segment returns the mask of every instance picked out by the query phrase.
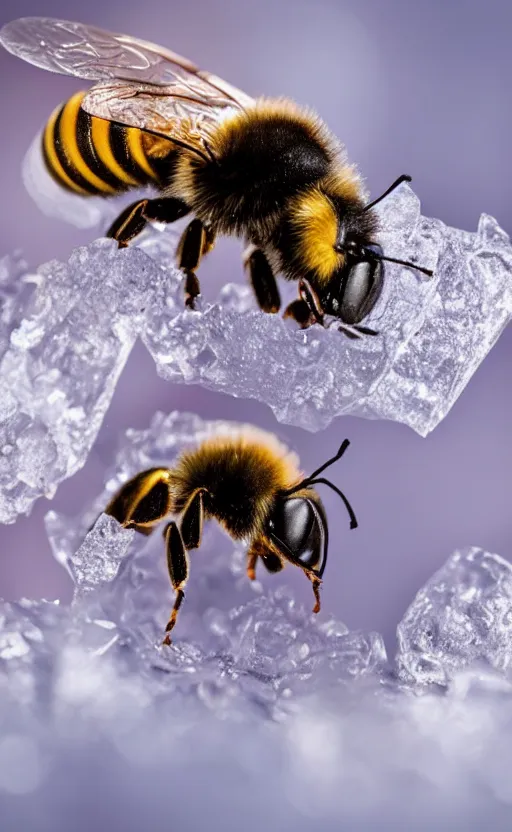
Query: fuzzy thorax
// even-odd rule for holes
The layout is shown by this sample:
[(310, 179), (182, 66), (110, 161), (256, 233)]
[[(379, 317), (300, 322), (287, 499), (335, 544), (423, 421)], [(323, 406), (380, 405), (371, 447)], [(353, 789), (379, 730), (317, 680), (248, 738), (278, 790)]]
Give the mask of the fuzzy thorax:
[(208, 141), (209, 151), (215, 161), (184, 153), (180, 158), (168, 193), (184, 200), (201, 220), (211, 225), (220, 233), (237, 234), (259, 242), (269, 237), (291, 197), (328, 175), (340, 149), (337, 141), (317, 116), (286, 99), (269, 100), (261, 99), (245, 111), (233, 112), (217, 124)]
[(291, 487), (300, 481), (301, 475), (298, 469), (296, 457), (273, 437), (262, 431), (242, 431), (238, 436), (216, 436), (204, 442), (198, 448), (182, 453), (172, 471), (173, 512), (180, 514), (195, 489), (205, 488), (205, 514), (216, 519), (234, 539), (253, 537), (262, 531), (278, 492)]
[(317, 188), (312, 189), (297, 196), (291, 203), (289, 211), (291, 229), (296, 243), (296, 254), (308, 272), (314, 273), (320, 285), (326, 283), (334, 272), (343, 266), (344, 259), (343, 255), (336, 252), (334, 248), (338, 231), (338, 219), (333, 205), (327, 196)]

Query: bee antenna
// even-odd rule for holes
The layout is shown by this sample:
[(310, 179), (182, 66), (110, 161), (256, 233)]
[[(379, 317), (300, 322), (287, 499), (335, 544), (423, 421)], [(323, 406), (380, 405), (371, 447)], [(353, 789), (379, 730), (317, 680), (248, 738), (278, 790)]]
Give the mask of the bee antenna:
[(324, 484), (333, 490), (343, 501), (350, 518), (350, 528), (354, 529), (358, 527), (357, 519), (353, 510), (348, 500), (341, 490), (335, 486), (332, 482), (324, 478), (317, 478), (319, 479), (310, 480), (308, 485)]
[(292, 488), (285, 491), (284, 494), (289, 495), (294, 493), (300, 489), (309, 486), (316, 477), (341, 458), (350, 444), (349, 440), (345, 439), (341, 445), (336, 455), (328, 460), (310, 475)]
[(422, 267), (409, 261), (406, 261), (378, 254), (377, 253), (376, 257), (381, 260), (405, 266), (411, 268), (424, 274), (429, 277), (433, 277), (433, 271), (424, 267)]
[(363, 213), (369, 210), (385, 198), (393, 191), (403, 182), (412, 182), (412, 177), (408, 175), (404, 174), (397, 179), (393, 183), (386, 191), (373, 201), (364, 207)]

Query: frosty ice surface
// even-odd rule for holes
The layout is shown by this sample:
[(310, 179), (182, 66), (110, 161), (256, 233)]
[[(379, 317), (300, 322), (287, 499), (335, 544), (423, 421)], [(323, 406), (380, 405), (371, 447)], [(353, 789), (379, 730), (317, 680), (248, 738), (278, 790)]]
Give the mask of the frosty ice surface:
[[(512, 597), (510, 564), (477, 548), (453, 555), (417, 596), (399, 627), (398, 677), (391, 672), (380, 635), (353, 632), (324, 614), (317, 618), (298, 604), (290, 591), (265, 589), (246, 580), (244, 554), (213, 524), (206, 525), (202, 549), (195, 553), (187, 606), (173, 647), (159, 647), (171, 595), (158, 531), (150, 539), (125, 530), (98, 511), (121, 482), (145, 465), (169, 463), (184, 446), (230, 427), (228, 423), (209, 423), (185, 414), (157, 415), (147, 431), (130, 431), (102, 492), (80, 518), (65, 519), (52, 513), (48, 522), (54, 553), (69, 567), (78, 588), (71, 608), (47, 602), (0, 604), (0, 803), (5, 829), (36, 829), (31, 820), (41, 817), (53, 828), (75, 828), (78, 811), (85, 828), (101, 828), (113, 812), (127, 830), (142, 828), (151, 810), (151, 823), (165, 823), (170, 811), (179, 828), (203, 828), (211, 816), (251, 832), (264, 826), (306, 832), (313, 822), (329, 832), (345, 828), (485, 829), (491, 811), (494, 829), (507, 829), (512, 801), (509, 775), (512, 695), (508, 622)], [(420, 666), (428, 650), (437, 672), (427, 679)]]
[(4, 306), (8, 319), (1, 322), (8, 337), (0, 341), (0, 436), (0, 522), (12, 522), (18, 515), (29, 511), (34, 500), (43, 495), (51, 497), (61, 481), (81, 468), (96, 437), (120, 374), (139, 331), (146, 301), (160, 269), (152, 260), (136, 249), (119, 252), (112, 241), (99, 241), (86, 248), (76, 249), (67, 264), (52, 262), (39, 269), (32, 292), (23, 306), (24, 293), (13, 299), (12, 293), (17, 286), (22, 286), (20, 270), (15, 262), (11, 269), (11, 281), (3, 280), (2, 294), (11, 286), (10, 306)]
[(218, 301), (194, 313), (184, 309), (179, 273), (172, 267), (176, 239), (173, 232), (148, 231), (137, 246), (118, 252), (112, 242), (100, 241), (74, 252), (66, 265), (54, 262), (40, 268), (29, 300), (14, 290), (21, 278), (19, 261), (4, 261), (0, 292), (10, 294), (1, 316), (0, 367), (0, 521), (9, 522), (29, 511), (33, 501), (43, 494), (51, 496), (60, 482), (83, 466), (137, 335), (141, 338), (154, 359), (158, 373), (169, 381), (202, 384), (211, 389), (268, 403), (280, 421), (317, 431), (341, 413), (399, 420), (425, 436), (445, 416), (509, 320), (512, 307), (512, 248), (506, 235), (491, 217), (482, 216), (476, 233), (457, 231), (420, 215), (419, 202), (410, 188), (403, 186), (379, 206), (382, 223), (381, 241), (386, 252), (436, 270), (430, 281), (415, 271), (387, 264), (384, 292), (367, 322), (382, 334), (351, 341), (334, 328), (326, 330), (316, 326), (304, 332), (277, 316), (263, 314), (256, 309), (247, 286), (225, 287)]
[(512, 565), (498, 555), (490, 554), (477, 547), (455, 553), (418, 593), (407, 611), (398, 628), (399, 650), (397, 656), (397, 664), (401, 677), (410, 682), (420, 684), (445, 684), (454, 673), (472, 664), (478, 663), (503, 671), (508, 671), (512, 664)]

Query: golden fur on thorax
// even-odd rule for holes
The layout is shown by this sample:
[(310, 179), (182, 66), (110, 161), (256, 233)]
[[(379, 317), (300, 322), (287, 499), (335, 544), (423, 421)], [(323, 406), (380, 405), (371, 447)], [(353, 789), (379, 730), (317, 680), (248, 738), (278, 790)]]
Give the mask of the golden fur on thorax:
[(171, 485), (173, 506), (172, 511), (179, 514), (187, 503), (191, 495), (199, 488), (206, 489), (205, 514), (218, 520), (234, 538), (251, 537), (261, 531), (278, 492), (287, 489), (299, 482), (301, 478), (296, 456), (271, 435), (259, 430), (247, 429), (236, 435), (218, 435), (207, 440), (198, 447), (182, 453), (172, 468)]
[[(234, 111), (218, 123), (212, 132), (208, 142), (209, 151), (222, 168), (227, 158), (244, 142), (252, 152), (254, 159), (258, 159), (266, 148), (258, 144), (258, 131), (270, 126), (278, 132), (288, 126), (303, 130), (303, 141), (316, 147), (325, 155), (327, 165), (336, 168), (340, 161), (341, 145), (315, 113), (285, 98), (274, 99), (260, 98), (246, 111)], [(217, 233), (234, 233), (243, 236), (260, 245), (268, 241), (279, 223), (285, 208), (285, 201), (277, 199), (271, 207), (267, 204), (259, 210), (257, 193), (252, 196), (253, 208), (247, 218), (234, 228), (230, 224), (230, 218), (238, 212), (245, 194), (226, 195), (221, 202), (215, 203), (216, 192), (202, 177), (211, 164), (208, 160), (185, 153), (179, 156), (172, 180), (166, 192), (185, 201), (202, 221), (213, 226)], [(262, 175), (266, 174), (263, 166)]]
[(329, 280), (333, 272), (343, 266), (344, 259), (342, 255), (336, 252), (334, 248), (338, 229), (338, 219), (331, 201), (319, 188), (312, 188), (291, 201), (289, 211), (291, 229), (295, 236), (297, 249), (297, 257), (309, 272), (314, 272), (320, 285)]

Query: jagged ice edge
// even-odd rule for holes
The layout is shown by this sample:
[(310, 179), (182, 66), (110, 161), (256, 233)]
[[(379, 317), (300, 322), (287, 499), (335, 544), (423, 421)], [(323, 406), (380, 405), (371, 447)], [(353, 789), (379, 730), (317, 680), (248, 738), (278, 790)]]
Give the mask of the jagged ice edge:
[[(86, 827), (103, 822), (114, 808), (125, 829), (139, 828), (150, 807), (152, 823), (162, 822), (172, 805), (173, 822), (200, 829), (212, 812), (237, 828), (310, 829), (313, 820), (324, 829), (354, 828), (356, 822), (401, 823), (417, 830), (434, 821), (479, 830), (508, 819), (512, 797), (509, 772), (512, 632), (506, 620), (512, 609), (512, 566), (502, 559), (476, 548), (455, 553), (414, 599), (399, 628), (398, 675), (391, 674), (378, 634), (349, 633), (339, 621), (320, 621), (295, 603), (290, 591), (264, 592), (243, 580), (244, 552), (233, 545), (210, 523), (193, 574), (198, 577), (187, 598), (187, 616), (180, 621), (180, 634), (171, 650), (158, 647), (163, 613), (169, 601), (159, 535), (145, 539), (102, 514), (87, 535), (88, 524), (118, 484), (146, 464), (170, 463), (184, 445), (233, 428), (227, 423), (208, 423), (187, 414), (158, 415), (148, 431), (130, 431), (104, 490), (82, 517), (70, 520), (49, 513), (48, 528), (59, 562), (66, 561), (78, 586), (71, 609), (47, 602), (4, 604), (0, 610), (0, 712), (3, 725), (0, 742), (0, 797), (3, 819), (15, 828), (40, 829), (31, 823), (43, 800), (48, 823), (66, 825), (81, 808)], [(419, 653), (432, 652), (446, 676), (426, 680)], [(486, 657), (501, 673), (478, 666)]]
[[(171, 266), (176, 241), (173, 233), (148, 232), (137, 246), (119, 252), (112, 241), (101, 240), (72, 253), (68, 264), (53, 262), (39, 269), (30, 297), (19, 294), (3, 314), (0, 363), (0, 522), (10, 522), (28, 510), (40, 495), (52, 497), (58, 484), (83, 466), (112, 397), (120, 373), (138, 336), (154, 358), (158, 373), (168, 380), (202, 384), (209, 388), (268, 403), (280, 421), (319, 431), (340, 413), (398, 419), (426, 436), (448, 411), (510, 318), (512, 250), (508, 238), (491, 217), (481, 217), (477, 234), (456, 231), (419, 215), (419, 203), (410, 188), (404, 186), (381, 205), (382, 242), (386, 251), (436, 269), (435, 279), (426, 280), (411, 270), (389, 266), (383, 293), (367, 323), (382, 331), (380, 337), (351, 341), (334, 329), (300, 331), (280, 318), (256, 312), (248, 287), (227, 286), (218, 301), (195, 313), (184, 309), (180, 274)], [(12, 275), (19, 284), (19, 267), (14, 265)]]

